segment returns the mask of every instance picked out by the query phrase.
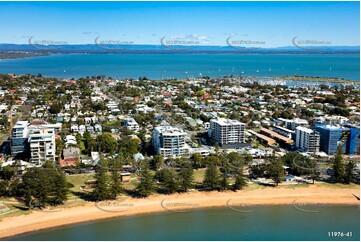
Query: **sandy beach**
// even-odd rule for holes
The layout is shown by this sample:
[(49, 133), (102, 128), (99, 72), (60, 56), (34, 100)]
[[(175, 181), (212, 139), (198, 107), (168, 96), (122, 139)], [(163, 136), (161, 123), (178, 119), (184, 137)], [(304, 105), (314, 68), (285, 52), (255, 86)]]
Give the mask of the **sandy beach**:
[(39, 211), (35, 211), (30, 214), (4, 218), (0, 223), (0, 238), (6, 237), (28, 232), (65, 225), (115, 217), (127, 216), (146, 213), (167, 212), (186, 212), (192, 209), (196, 209), (214, 207), (227, 207), (234, 209), (256, 205), (277, 205), (286, 204), (295, 206), (308, 204), (359, 205), (359, 200), (353, 195), (360, 196), (360, 191), (356, 188), (345, 189), (326, 188), (313, 185), (308, 187), (292, 188), (282, 187), (240, 191), (236, 192), (202, 192), (194, 191), (182, 194), (164, 195), (153, 195), (148, 198), (141, 199), (127, 198), (121, 198), (116, 201), (100, 202), (98, 203), (90, 202), (83, 206), (68, 208)]

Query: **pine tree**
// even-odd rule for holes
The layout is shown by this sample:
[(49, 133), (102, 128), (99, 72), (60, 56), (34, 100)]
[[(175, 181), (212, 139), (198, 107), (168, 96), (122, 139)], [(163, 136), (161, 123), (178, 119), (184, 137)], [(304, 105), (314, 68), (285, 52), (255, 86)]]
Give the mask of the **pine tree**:
[(178, 187), (176, 180), (176, 179), (175, 175), (173, 171), (167, 168), (163, 169), (163, 178), (162, 187), (165, 193), (167, 194), (171, 194), (177, 191)]
[(282, 178), (284, 175), (283, 163), (282, 162), (280, 159), (275, 159), (275, 157), (272, 157), (271, 161), (270, 161), (271, 163), (268, 168), (268, 172), (271, 178), (276, 184), (277, 187), (280, 182), (281, 184)]
[(314, 185), (315, 180), (319, 180), (320, 176), (320, 172), (318, 168), (317, 161), (314, 161), (309, 159), (309, 169), (310, 169), (308, 173), (309, 173), (311, 180), (312, 178), (312, 182)]
[(7, 197), (8, 195), (8, 191), (9, 183), (11, 183), (7, 180), (0, 180), (0, 197)]
[(228, 156), (220, 155), (219, 154), (218, 158), (221, 164), (221, 169), (220, 167), (221, 174), (219, 178), (220, 180), (220, 185), (219, 189), (222, 191), (224, 191), (228, 189), (229, 187), (228, 180), (228, 176), (231, 172), (231, 165), (229, 161)]
[(0, 177), (5, 180), (9, 181), (12, 180), (15, 176), (16, 178), (17, 169), (15, 167), (9, 166), (3, 166), (5, 167), (0, 168)]
[(191, 165), (188, 165), (188, 166), (180, 171), (178, 177), (179, 175), (179, 185), (180, 189), (182, 192), (186, 192), (191, 188), (193, 180), (193, 170)]
[(164, 167), (164, 160), (163, 156), (159, 155), (155, 155), (151, 161), (151, 165), (153, 169), (157, 170), (161, 168), (162, 167)]
[(192, 162), (194, 168), (198, 168), (202, 167), (203, 164), (202, 164), (203, 159), (200, 153), (196, 153), (194, 154), (193, 154), (191, 158)]
[(111, 160), (110, 164), (111, 166), (111, 173), (110, 178), (111, 182), (110, 189), (110, 195), (112, 199), (116, 199), (118, 195), (122, 192), (121, 181), (120, 177), (119, 170), (122, 166), (123, 161), (123, 157), (119, 155), (118, 156), (116, 159)]
[(203, 182), (203, 186), (212, 190), (218, 189), (219, 185), (219, 174), (218, 169), (214, 164), (210, 164), (207, 168), (205, 174), (205, 176)]
[(247, 185), (247, 180), (243, 173), (244, 161), (244, 157), (241, 155), (235, 152), (231, 152), (233, 153), (228, 154), (227, 158), (229, 163), (231, 164), (232, 172), (235, 178), (235, 182), (233, 185), (232, 189), (235, 191), (239, 190), (243, 188)]
[(344, 180), (346, 184), (350, 184), (353, 180), (353, 173), (352, 175), (354, 168), (355, 170), (355, 165), (356, 165), (354, 161), (348, 161), (345, 166), (345, 171)]
[(58, 176), (56, 180), (54, 181), (55, 189), (55, 203), (57, 204), (61, 204), (62, 202), (67, 200), (67, 194), (69, 190), (69, 185), (66, 180), (65, 174), (63, 173), (58, 172)]
[(54, 168), (33, 168), (25, 173), (20, 184), (17, 186), (12, 188), (12, 193), (16, 194), (17, 196), (21, 197), (27, 206), (33, 205), (33, 201), (34, 199), (38, 202), (39, 206), (52, 205), (57, 205), (63, 203), (67, 198), (67, 194), (69, 190), (68, 184), (63, 173), (59, 172)]
[(238, 190), (242, 189), (243, 188), (247, 185), (247, 181), (246, 177), (242, 174), (237, 174), (235, 177), (235, 182), (233, 186), (233, 190), (237, 191)]
[(335, 156), (333, 164), (333, 177), (334, 177), (336, 182), (339, 183), (343, 181), (344, 177), (344, 167), (342, 153), (342, 147), (340, 144), (337, 149), (337, 153)]
[(43, 168), (48, 169), (55, 169), (55, 167), (52, 161), (48, 160), (46, 160), (42, 166)]
[(116, 199), (118, 195), (122, 192), (121, 183), (120, 175), (116, 169), (115, 169), (111, 171), (111, 184), (110, 191), (111, 197), (112, 199)]
[(154, 188), (154, 178), (151, 174), (147, 163), (143, 163), (141, 166), (140, 177), (140, 182), (136, 189), (140, 197), (146, 197), (150, 195), (153, 192)]
[(228, 173), (224, 172), (221, 177), (222, 178), (220, 182), (220, 190), (224, 191), (228, 189), (228, 185), (227, 174)]
[(101, 166), (97, 166), (94, 177), (96, 180), (95, 185), (94, 183), (93, 189), (92, 196), (94, 200), (99, 201), (106, 200), (111, 198), (109, 188), (109, 177), (105, 168)]

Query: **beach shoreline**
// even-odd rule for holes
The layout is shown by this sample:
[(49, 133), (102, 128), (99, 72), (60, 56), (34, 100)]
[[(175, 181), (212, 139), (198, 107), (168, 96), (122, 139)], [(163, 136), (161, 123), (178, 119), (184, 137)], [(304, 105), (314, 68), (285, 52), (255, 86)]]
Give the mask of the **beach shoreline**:
[(357, 188), (346, 188), (340, 189), (319, 187), (314, 184), (308, 187), (292, 188), (278, 187), (274, 188), (268, 187), (262, 189), (220, 192), (204, 192), (192, 191), (187, 193), (167, 195), (153, 195), (148, 198), (137, 199), (124, 197), (114, 201), (96, 202), (89, 202), (82, 206), (68, 208), (39, 211), (35, 211), (29, 214), (3, 218), (0, 224), (0, 238), (3, 240), (18, 235), (73, 224), (78, 224), (119, 217), (164, 212), (185, 212), (196, 209), (204, 209), (218, 207), (225, 207), (240, 212), (249, 209), (253, 206), (270, 205), (292, 205), (301, 211), (304, 205), (313, 206), (319, 206), (320, 204), (333, 205), (360, 206), (360, 202), (354, 195), (359, 196), (361, 191)]

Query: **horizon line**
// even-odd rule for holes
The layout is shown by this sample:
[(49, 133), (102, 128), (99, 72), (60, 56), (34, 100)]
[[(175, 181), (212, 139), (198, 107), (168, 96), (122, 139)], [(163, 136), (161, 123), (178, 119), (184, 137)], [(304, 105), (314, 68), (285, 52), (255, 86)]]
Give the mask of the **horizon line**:
[[(91, 45), (98, 46), (101, 44), (93, 43), (79, 43), (65, 44), (67, 43), (59, 44), (40, 44), (18, 43), (9, 43), (3, 42), (5, 43), (0, 43), (0, 45), (26, 45), (33, 46), (31, 45), (44, 46), (64, 46), (85, 45)], [(145, 46), (143, 45), (152, 46), (165, 46), (162, 44), (151, 44), (153, 43), (146, 44), (148, 43), (140, 44), (131, 44), (127, 43), (129, 44), (102, 44), (100, 45), (107, 46)], [(233, 47), (235, 46), (225, 45), (189, 45), (183, 44), (185, 45), (178, 44), (180, 45), (174, 44), (170, 44), (166, 46), (179, 46), (200, 47)], [(263, 47), (256, 46), (252, 47), (244, 47), (240, 45), (236, 47), (255, 49), (255, 48), (259, 49), (274, 48), (293, 47), (297, 48), (299, 47), (294, 45), (290, 44), (292, 45), (275, 46)], [(359, 47), (360, 49), (360, 45), (305, 45), (308, 47)]]

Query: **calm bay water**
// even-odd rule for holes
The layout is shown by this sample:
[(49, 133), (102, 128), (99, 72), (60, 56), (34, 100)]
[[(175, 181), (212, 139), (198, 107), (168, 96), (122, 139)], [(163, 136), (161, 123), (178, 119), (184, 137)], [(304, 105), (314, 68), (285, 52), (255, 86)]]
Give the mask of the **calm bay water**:
[[(360, 237), (360, 211), (358, 206), (327, 206), (316, 205), (307, 208), (307, 211), (319, 211), (311, 213), (299, 210), (292, 206), (271, 206), (253, 207), (251, 212), (247, 213), (224, 208), (217, 208), (202, 210), (195, 210), (182, 213), (170, 212), (132, 216), (61, 227), (19, 236), (12, 238), (12, 240), (288, 240), (350, 240), (359, 241)], [(352, 237), (330, 237), (327, 232), (352, 232)]]
[(214, 77), (228, 75), (257, 76), (274, 76), (297, 75), (329, 77), (335, 77), (354, 80), (360, 80), (360, 56), (356, 54), (334, 55), (298, 55), (292, 54), (288, 55), (266, 54), (259, 55), (255, 54), (204, 55), (198, 54), (124, 54), (70, 54), (68, 55), (54, 55), (50, 56), (15, 59), (0, 60), (0, 73), (8, 73), (25, 74), (29, 73), (36, 74), (42, 73), (45, 76), (53, 77), (74, 78), (97, 75), (102, 75), (111, 76), (117, 78), (136, 78), (143, 76), (153, 79), (178, 78), (197, 77), (201, 75)]

